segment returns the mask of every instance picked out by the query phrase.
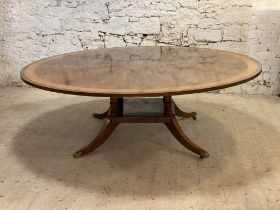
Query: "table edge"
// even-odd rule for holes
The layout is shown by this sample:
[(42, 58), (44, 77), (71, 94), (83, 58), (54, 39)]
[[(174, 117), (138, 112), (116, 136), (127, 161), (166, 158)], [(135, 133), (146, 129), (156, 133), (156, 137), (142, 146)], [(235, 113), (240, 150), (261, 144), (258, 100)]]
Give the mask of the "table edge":
[[(207, 48), (197, 48), (199, 49), (203, 49), (219, 51), (224, 52), (231, 53), (236, 55), (245, 57), (255, 62), (257, 66), (257, 73), (248, 78), (228, 84), (221, 85), (192, 90), (166, 91), (160, 91), (141, 93), (124, 93), (126, 92), (120, 93), (107, 93), (89, 92), (60, 89), (58, 89), (48, 86), (44, 86), (33, 81), (29, 81), (24, 74), (25, 70), (31, 65), (45, 60), (47, 59), (75, 53), (83, 52), (85, 51), (80, 51), (67, 53), (48, 57), (34, 62), (26, 66), (21, 70), (20, 75), (21, 80), (25, 83), (33, 87), (44, 90), (52, 92), (67, 94), (74, 95), (86, 96), (103, 97), (152, 97), (180, 95), (198, 93), (212, 91), (231, 87), (242, 84), (254, 79), (260, 75), (262, 71), (262, 65), (256, 60), (246, 55), (224, 50), (213, 49)], [(148, 47), (156, 47), (154, 46), (145, 46)], [(168, 46), (171, 47), (179, 47), (177, 46)], [(122, 47), (114, 47), (117, 48), (124, 48)], [(157, 47), (163, 47), (162, 45)], [(94, 50), (99, 50), (97, 49), (91, 49)], [(113, 48), (108, 48), (111, 49)]]

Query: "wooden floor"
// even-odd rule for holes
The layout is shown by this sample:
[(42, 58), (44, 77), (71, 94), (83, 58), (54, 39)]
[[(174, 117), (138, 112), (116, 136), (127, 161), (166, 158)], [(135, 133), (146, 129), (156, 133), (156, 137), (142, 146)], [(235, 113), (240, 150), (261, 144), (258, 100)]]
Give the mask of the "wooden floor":
[(1, 88), (0, 93), (0, 209), (49, 209), (95, 209), (99, 210), (112, 209), (157, 209), (164, 210), (207, 209), (211, 210), (240, 209), (262, 210), (267, 209), (280, 210), (280, 98), (274, 97), (202, 94), (174, 97), (175, 101), (186, 111), (198, 111), (198, 120), (180, 119), (181, 126), (194, 142), (206, 149), (211, 154), (208, 159), (200, 159), (180, 145), (162, 124), (121, 124), (107, 142), (92, 154), (78, 159), (73, 159), (72, 154), (92, 139), (102, 126), (102, 120), (90, 118), (92, 113), (106, 111), (108, 99), (62, 95), (29, 88)]

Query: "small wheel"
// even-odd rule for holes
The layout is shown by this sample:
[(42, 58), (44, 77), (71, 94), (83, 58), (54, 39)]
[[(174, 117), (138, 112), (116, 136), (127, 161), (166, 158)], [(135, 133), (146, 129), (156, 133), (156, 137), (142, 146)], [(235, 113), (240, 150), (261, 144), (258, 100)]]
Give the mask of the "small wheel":
[(206, 158), (210, 157), (209, 156), (209, 153), (207, 151), (203, 151), (200, 155), (200, 157), (201, 159)]
[(195, 120), (198, 118), (195, 116), (192, 117), (194, 121)]
[(75, 158), (78, 158), (82, 156), (82, 152), (77, 152), (73, 154), (74, 159)]

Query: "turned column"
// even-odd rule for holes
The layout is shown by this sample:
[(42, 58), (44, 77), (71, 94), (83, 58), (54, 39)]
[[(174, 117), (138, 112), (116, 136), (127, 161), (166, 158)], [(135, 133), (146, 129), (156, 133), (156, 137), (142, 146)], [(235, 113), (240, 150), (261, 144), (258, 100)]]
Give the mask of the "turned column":
[(110, 111), (109, 116), (111, 117), (115, 117), (122, 116), (123, 112), (123, 98), (121, 98), (111, 97), (110, 100)]
[(167, 116), (173, 116), (175, 115), (173, 109), (173, 104), (172, 97), (170, 96), (165, 96), (163, 97), (164, 107), (164, 115)]

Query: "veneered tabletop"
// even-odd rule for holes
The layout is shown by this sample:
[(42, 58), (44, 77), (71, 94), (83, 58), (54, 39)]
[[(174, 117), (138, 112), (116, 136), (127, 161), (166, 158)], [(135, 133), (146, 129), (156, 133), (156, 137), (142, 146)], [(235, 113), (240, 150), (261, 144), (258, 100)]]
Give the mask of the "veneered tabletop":
[[(108, 111), (98, 114), (94, 112), (93, 117), (100, 119), (106, 119), (102, 128), (93, 140), (73, 155), (76, 158), (83, 156), (96, 149), (104, 143), (120, 123), (163, 123), (180, 143), (186, 148), (203, 158), (207, 158), (210, 154), (190, 140), (180, 127), (176, 117), (196, 119), (197, 112), (187, 113), (180, 109), (172, 99), (172, 95), (186, 94), (224, 88), (243, 83), (252, 79), (259, 75), (261, 71), (261, 65), (256, 61), (246, 56), (229, 52), (207, 49), (176, 47), (128, 47), (121, 48), (100, 49), (66, 54), (47, 58), (28, 65), (21, 72), (21, 79), (31, 85), (42, 89), (69, 94), (110, 97), (110, 105)], [(135, 99), (124, 99), (124, 97), (163, 96), (163, 98)], [(153, 110), (157, 111), (156, 115)]]
[(72, 53), (55, 56), (38, 61), (27, 66), (22, 70), (21, 75), (22, 80), (35, 87), (51, 91), (79, 95), (115, 97), (143, 96), (161, 96), (185, 94), (214, 90), (229, 87), (249, 81), (259, 75), (261, 71), (261, 65), (255, 60), (246, 56), (230, 52), (210, 49), (179, 47), (169, 47), (138, 47), (116, 48), (99, 49)]

